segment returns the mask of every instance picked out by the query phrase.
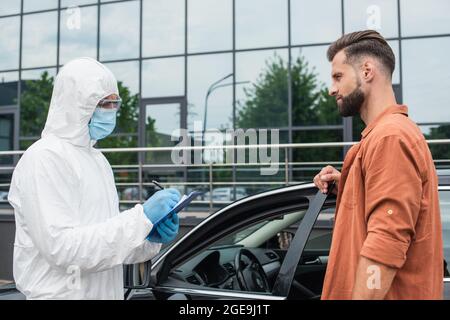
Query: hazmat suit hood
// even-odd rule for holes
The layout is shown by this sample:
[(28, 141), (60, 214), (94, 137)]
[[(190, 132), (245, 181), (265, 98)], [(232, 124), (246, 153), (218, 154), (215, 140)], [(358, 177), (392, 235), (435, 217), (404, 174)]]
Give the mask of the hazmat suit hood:
[(67, 63), (60, 71), (56, 77), (46, 123), (42, 135), (43, 138), (49, 135), (53, 135), (60, 138), (68, 141), (74, 145), (88, 147), (91, 142), (88, 125), (98, 103), (101, 99), (112, 94), (119, 94), (118, 90), (117, 81), (111, 71), (104, 65), (92, 58), (83, 57), (75, 59)]

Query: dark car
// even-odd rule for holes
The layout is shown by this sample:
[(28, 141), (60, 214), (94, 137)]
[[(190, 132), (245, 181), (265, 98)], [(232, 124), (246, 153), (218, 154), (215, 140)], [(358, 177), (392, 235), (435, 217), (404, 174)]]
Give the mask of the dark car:
[[(271, 300), (298, 299), (320, 299), (321, 292), (330, 248), (336, 197), (321, 194), (313, 184), (308, 183), (271, 190), (239, 200), (209, 216), (188, 233), (163, 250), (155, 257), (144, 265), (126, 266), (124, 270), (125, 278), (125, 299), (248, 299)], [(439, 190), (443, 228), (445, 261), (450, 260), (450, 177), (440, 176)], [(450, 277), (444, 260), (445, 274), (444, 282), (446, 300), (450, 297)], [(3, 294), (3, 298), (18, 297), (11, 288)]]

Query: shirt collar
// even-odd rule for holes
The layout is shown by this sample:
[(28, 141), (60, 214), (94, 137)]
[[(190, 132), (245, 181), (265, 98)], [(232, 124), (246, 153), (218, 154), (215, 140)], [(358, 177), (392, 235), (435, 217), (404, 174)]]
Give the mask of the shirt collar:
[(388, 107), (382, 113), (377, 116), (375, 120), (371, 123), (362, 131), (361, 135), (362, 139), (366, 137), (372, 130), (376, 125), (380, 123), (383, 118), (388, 115), (395, 114), (399, 113), (408, 116), (408, 109), (406, 105), (400, 105), (396, 104)]

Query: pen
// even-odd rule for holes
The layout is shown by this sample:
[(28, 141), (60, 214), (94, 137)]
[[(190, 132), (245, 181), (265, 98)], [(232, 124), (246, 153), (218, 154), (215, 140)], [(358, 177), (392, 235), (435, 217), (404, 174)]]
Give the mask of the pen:
[(159, 183), (155, 180), (152, 180), (152, 183), (162, 190), (165, 188)]

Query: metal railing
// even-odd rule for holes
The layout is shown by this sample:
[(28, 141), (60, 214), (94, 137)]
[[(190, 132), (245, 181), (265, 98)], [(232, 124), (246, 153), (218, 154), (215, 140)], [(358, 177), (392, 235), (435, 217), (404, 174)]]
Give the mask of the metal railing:
[[(138, 153), (138, 164), (112, 165), (112, 170), (123, 172), (137, 172), (137, 181), (127, 182), (116, 182), (116, 187), (138, 187), (138, 199), (126, 200), (121, 199), (120, 203), (126, 205), (142, 202), (144, 188), (153, 186), (152, 183), (144, 181), (144, 172), (155, 173), (162, 169), (183, 169), (208, 170), (208, 181), (188, 181), (187, 177), (182, 181), (161, 182), (161, 184), (185, 188), (192, 186), (206, 187), (209, 192), (209, 199), (193, 201), (193, 204), (208, 205), (210, 213), (215, 205), (224, 205), (231, 201), (214, 200), (213, 195), (214, 187), (231, 186), (236, 196), (236, 186), (260, 186), (265, 187), (286, 186), (303, 182), (292, 179), (291, 175), (293, 168), (297, 167), (303, 170), (317, 170), (326, 165), (342, 166), (343, 161), (319, 161), (301, 162), (289, 161), (289, 151), (296, 149), (321, 148), (338, 148), (349, 147), (359, 142), (323, 142), (319, 143), (266, 144), (240, 145), (188, 146), (162, 147), (115, 148), (98, 149), (104, 153)], [(258, 149), (262, 148), (269, 149), (277, 148), (284, 151), (284, 161), (272, 162), (256, 162), (248, 163), (238, 162), (183, 164), (166, 163), (158, 164), (148, 164), (144, 162), (144, 154), (151, 153), (181, 151), (199, 151), (204, 152), (208, 150), (225, 150)], [(214, 181), (214, 173), (219, 168), (230, 168), (234, 170), (247, 167), (262, 167), (271, 165), (281, 167), (284, 172), (283, 178), (276, 181), (255, 181), (236, 181), (235, 175), (232, 181)], [(434, 159), (436, 166), (450, 168), (450, 159)], [(0, 157), (21, 155), (26, 151), (0, 151)], [(438, 140), (427, 140), (428, 145), (450, 144), (450, 139), (440, 139)], [(15, 166), (0, 166), (0, 173), (13, 172)], [(10, 183), (0, 183), (0, 189), (9, 189)], [(0, 199), (0, 203), (7, 201)], [(233, 156), (234, 161), (237, 158)]]

